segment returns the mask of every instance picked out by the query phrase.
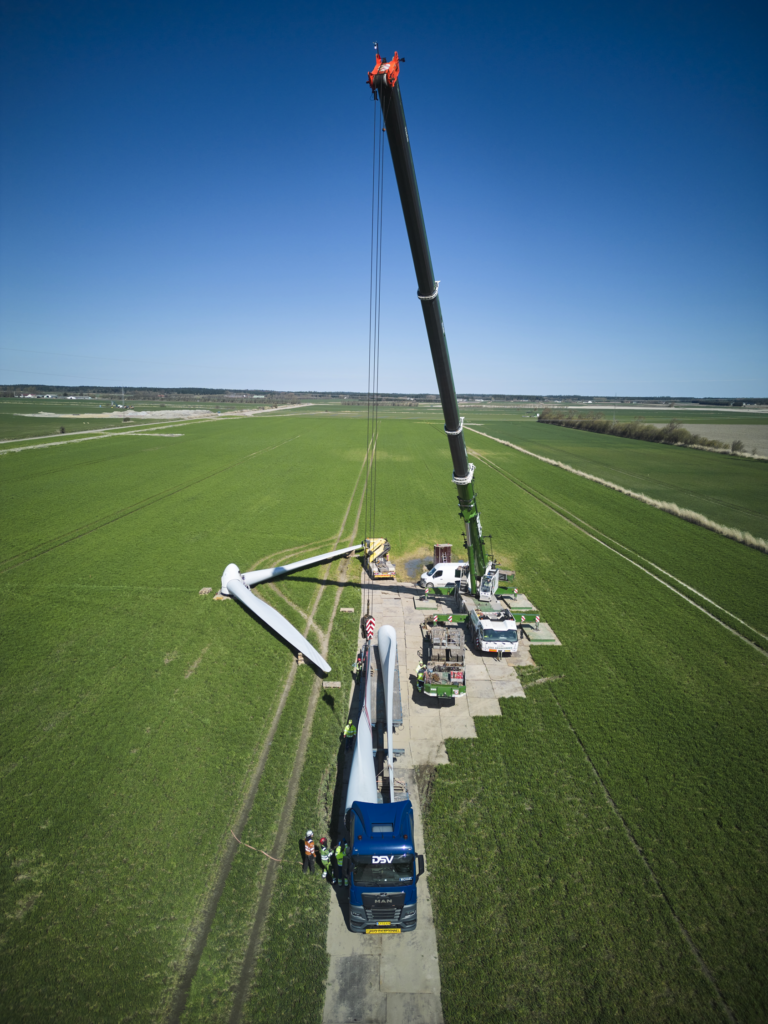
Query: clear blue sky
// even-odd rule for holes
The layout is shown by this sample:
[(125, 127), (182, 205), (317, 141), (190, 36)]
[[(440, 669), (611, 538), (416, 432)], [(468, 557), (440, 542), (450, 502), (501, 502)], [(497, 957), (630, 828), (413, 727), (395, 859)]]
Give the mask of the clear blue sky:
[[(768, 14), (759, 2), (433, 3), (304, 3), (5, 0), (3, 7), (0, 330), (2, 382), (365, 390), (367, 361), (372, 103), (365, 77), (373, 62), (372, 40), (406, 58), (400, 80), (458, 390), (468, 392), (765, 396), (768, 392)], [(382, 391), (436, 390), (403, 221), (387, 153), (382, 324)]]

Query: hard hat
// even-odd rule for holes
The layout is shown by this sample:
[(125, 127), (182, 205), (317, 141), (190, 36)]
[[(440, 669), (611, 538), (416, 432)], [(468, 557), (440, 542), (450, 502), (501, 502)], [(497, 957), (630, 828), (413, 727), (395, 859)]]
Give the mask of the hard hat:
[(320, 844), (325, 844), (326, 840), (326, 837), (321, 837), (320, 842), (322, 843)]
[(306, 833), (306, 838), (311, 838), (313, 837), (313, 833), (312, 830), (308, 830)]

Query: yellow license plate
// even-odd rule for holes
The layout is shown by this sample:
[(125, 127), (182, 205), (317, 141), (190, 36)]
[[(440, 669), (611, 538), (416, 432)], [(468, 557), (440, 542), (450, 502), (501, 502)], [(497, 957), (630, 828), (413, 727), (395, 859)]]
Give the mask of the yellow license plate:
[(366, 928), (366, 934), (397, 934), (401, 933), (401, 928), (397, 927), (379, 927), (375, 928)]

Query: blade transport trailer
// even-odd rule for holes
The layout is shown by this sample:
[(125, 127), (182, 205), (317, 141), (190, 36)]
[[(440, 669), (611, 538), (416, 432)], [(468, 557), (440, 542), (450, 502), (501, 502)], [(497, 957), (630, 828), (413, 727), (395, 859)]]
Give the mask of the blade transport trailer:
[(378, 789), (374, 755), (373, 723), (376, 713), (372, 682), (372, 639), (367, 640), (364, 670), (364, 693), (357, 729), (356, 742), (345, 798), (345, 824), (351, 847), (351, 874), (349, 890), (349, 923), (351, 931), (363, 933), (396, 933), (415, 930), (417, 922), (417, 879), (424, 869), (423, 857), (417, 855), (415, 850), (413, 808), (410, 799), (396, 800), (394, 790), (392, 741), (394, 725), (393, 704), (397, 650), (396, 632), (392, 626), (383, 626), (378, 630), (379, 654), (385, 689), (390, 789), (388, 803), (384, 803)]

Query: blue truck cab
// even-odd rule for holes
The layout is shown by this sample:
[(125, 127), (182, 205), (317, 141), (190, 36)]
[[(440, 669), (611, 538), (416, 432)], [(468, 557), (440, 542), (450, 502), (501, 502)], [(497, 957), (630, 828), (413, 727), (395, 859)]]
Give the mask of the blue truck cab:
[(415, 930), (417, 922), (417, 879), (424, 872), (423, 857), (415, 853), (413, 808), (409, 799), (392, 803), (368, 803), (355, 801), (348, 810), (346, 820), (351, 850), (351, 866), (349, 896), (350, 928), (353, 933), (395, 933)]

